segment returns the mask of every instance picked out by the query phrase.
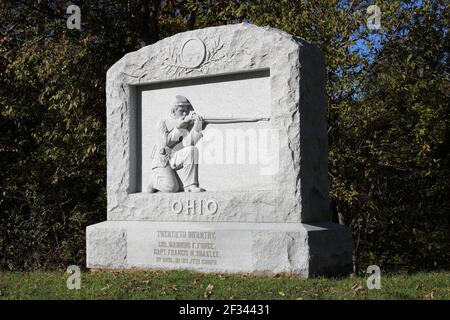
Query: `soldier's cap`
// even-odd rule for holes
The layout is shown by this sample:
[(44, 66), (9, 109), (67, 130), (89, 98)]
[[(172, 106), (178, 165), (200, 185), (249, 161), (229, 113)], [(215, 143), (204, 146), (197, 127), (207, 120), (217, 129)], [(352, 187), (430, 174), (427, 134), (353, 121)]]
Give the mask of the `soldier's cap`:
[(176, 95), (175, 98), (173, 105), (176, 106), (191, 106), (191, 104), (187, 98), (183, 96), (179, 95)]

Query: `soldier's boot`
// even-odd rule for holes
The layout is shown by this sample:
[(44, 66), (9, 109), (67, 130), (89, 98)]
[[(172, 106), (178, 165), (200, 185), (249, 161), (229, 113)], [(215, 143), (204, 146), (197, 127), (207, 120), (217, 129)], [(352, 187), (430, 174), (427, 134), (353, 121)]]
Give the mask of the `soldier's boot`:
[(185, 192), (205, 192), (206, 190), (200, 187), (195, 185), (190, 185), (192, 186), (184, 187)]

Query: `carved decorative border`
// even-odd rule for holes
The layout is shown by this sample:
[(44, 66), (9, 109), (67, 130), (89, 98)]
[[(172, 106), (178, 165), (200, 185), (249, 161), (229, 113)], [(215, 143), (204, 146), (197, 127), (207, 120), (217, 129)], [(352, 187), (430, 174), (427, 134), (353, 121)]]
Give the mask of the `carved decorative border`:
[(224, 44), (220, 38), (214, 39), (211, 43), (207, 44), (203, 41), (199, 39), (205, 46), (205, 56), (201, 63), (198, 66), (192, 67), (184, 65), (182, 57), (182, 51), (185, 44), (194, 38), (189, 38), (182, 44), (181, 49), (177, 47), (168, 48), (162, 62), (162, 69), (169, 73), (173, 77), (179, 76), (181, 73), (188, 74), (192, 72), (198, 71), (204, 74), (209, 64), (222, 60), (228, 61), (239, 54), (248, 54), (246, 49), (238, 50), (231, 52), (224, 52)]

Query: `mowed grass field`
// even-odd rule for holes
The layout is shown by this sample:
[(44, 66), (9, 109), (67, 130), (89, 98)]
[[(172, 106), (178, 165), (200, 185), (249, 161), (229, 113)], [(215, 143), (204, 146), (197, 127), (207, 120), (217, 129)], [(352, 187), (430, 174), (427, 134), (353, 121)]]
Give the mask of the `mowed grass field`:
[(313, 299), (415, 299), (450, 300), (450, 272), (385, 274), (381, 274), (381, 288), (368, 290), (366, 282), (368, 277), (361, 276), (336, 279), (324, 278), (314, 278), (306, 279), (289, 275), (269, 276), (210, 274), (205, 274), (186, 271), (132, 271), (110, 272), (81, 272), (80, 289), (68, 290), (67, 281), (70, 274), (62, 272), (0, 272), (0, 299), (223, 299), (227, 300), (266, 299), (302, 300)]

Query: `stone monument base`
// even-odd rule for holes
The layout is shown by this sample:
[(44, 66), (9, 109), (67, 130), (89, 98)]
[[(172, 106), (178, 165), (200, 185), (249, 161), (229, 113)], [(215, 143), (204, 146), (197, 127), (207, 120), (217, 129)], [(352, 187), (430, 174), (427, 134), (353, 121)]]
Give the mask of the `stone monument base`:
[(101, 269), (186, 269), (204, 272), (249, 273), (273, 274), (278, 273), (292, 273), (306, 277), (322, 275), (330, 276), (348, 275), (352, 270), (352, 236), (348, 227), (328, 222), (307, 224), (299, 223), (257, 223), (213, 222), (176, 222), (132, 221), (106, 221), (87, 227), (87, 267)]

